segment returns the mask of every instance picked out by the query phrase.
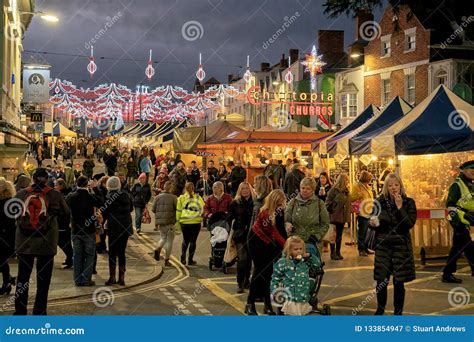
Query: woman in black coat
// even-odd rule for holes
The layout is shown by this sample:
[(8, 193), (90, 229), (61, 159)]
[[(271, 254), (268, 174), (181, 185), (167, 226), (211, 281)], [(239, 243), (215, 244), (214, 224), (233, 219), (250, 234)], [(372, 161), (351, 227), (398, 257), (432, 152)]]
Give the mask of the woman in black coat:
[[(109, 270), (110, 276), (105, 285), (112, 285), (116, 283), (123, 286), (125, 285), (126, 258), (125, 253), (128, 239), (133, 233), (131, 212), (133, 211), (133, 205), (131, 196), (125, 191), (121, 189), (121, 183), (119, 178), (114, 176), (107, 179), (107, 188), (108, 192), (103, 207), (103, 217), (107, 224), (109, 240)], [(116, 266), (117, 258), (119, 265), (119, 277), (117, 283), (116, 276)]]
[(370, 226), (376, 231), (375, 246), (374, 278), (377, 282), (377, 297), (378, 307), (375, 315), (383, 315), (387, 301), (387, 288), (391, 274), (393, 276), (394, 290), (394, 315), (402, 315), (403, 311), (405, 295), (404, 283), (413, 281), (416, 277), (410, 230), (415, 225), (417, 215), (415, 201), (411, 198), (407, 197), (401, 179), (395, 174), (389, 174), (385, 180), (382, 194), (375, 202), (373, 215), (370, 220)]
[(230, 203), (227, 221), (233, 226), (233, 240), (236, 245), (238, 255), (237, 268), (237, 275), (238, 293), (244, 293), (244, 289), (250, 287), (250, 280), (251, 262), (249, 256), (247, 242), (247, 237), (250, 227), (253, 209), (253, 198), (255, 197), (255, 193), (251, 185), (247, 181), (240, 183), (235, 199)]
[(20, 208), (18, 201), (9, 201), (15, 196), (16, 192), (13, 184), (2, 177), (0, 177), (0, 268), (3, 278), (3, 284), (0, 290), (0, 295), (6, 294), (10, 294), (14, 278), (10, 276), (10, 268), (7, 260), (14, 254), (15, 236), (16, 224), (14, 216)]

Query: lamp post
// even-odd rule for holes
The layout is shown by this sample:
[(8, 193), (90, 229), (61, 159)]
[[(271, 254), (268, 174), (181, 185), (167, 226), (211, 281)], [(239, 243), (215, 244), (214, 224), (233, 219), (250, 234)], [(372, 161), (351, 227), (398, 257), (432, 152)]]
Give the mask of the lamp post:
[(53, 22), (58, 22), (59, 20), (59, 18), (57, 16), (40, 11), (32, 12), (22, 11), (21, 10), (20, 15), (36, 15), (40, 17), (42, 19), (46, 21)]

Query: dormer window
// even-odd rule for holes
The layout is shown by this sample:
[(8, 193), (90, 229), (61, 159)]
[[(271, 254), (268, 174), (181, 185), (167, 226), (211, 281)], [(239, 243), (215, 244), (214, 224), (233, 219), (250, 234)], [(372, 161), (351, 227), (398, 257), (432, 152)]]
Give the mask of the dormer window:
[(413, 28), (405, 30), (405, 52), (408, 52), (415, 51), (416, 47), (416, 27)]
[(385, 35), (380, 38), (381, 40), (381, 57), (390, 57), (391, 53), (391, 35)]

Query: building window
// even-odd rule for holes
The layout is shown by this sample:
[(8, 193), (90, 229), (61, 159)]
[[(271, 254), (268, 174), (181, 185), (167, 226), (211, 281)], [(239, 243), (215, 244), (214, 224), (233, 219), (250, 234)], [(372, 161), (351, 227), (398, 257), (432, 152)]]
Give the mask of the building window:
[(381, 37), (381, 57), (390, 57), (391, 53), (391, 43), (390, 38), (391, 40), (391, 35), (386, 35)]
[(439, 70), (435, 77), (435, 87), (437, 87), (439, 85), (443, 85), (447, 86), (448, 82), (448, 75), (446, 71), (444, 70)]
[(416, 46), (416, 28), (410, 28), (412, 29), (405, 30), (405, 52), (410, 52), (415, 50)]
[(390, 100), (390, 79), (383, 79), (382, 82), (382, 92), (381, 90), (382, 96), (382, 106), (386, 105)]
[(405, 76), (406, 96), (407, 102), (411, 104), (412, 106), (415, 102), (415, 74), (409, 74)]
[(357, 115), (357, 94), (355, 93), (351, 93), (347, 94), (342, 94), (341, 97), (341, 118), (355, 118)]

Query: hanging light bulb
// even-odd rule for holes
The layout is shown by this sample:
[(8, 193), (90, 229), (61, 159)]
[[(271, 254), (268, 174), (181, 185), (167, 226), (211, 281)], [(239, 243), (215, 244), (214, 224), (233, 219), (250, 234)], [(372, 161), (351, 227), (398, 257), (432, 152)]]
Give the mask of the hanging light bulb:
[(97, 70), (97, 66), (94, 60), (95, 60), (93, 54), (93, 46), (91, 46), (91, 54), (89, 58), (89, 62), (90, 61), (87, 67), (88, 72), (90, 73), (90, 77), (92, 78), (94, 74)]
[(155, 69), (153, 67), (152, 54), (152, 50), (150, 49), (149, 59), (147, 69), (146, 67), (145, 73), (149, 81), (150, 81), (152, 77), (153, 77), (155, 73)]
[(243, 77), (246, 83), (250, 83), (252, 76), (249, 65), (249, 56), (247, 56), (247, 67), (246, 72), (245, 72)]
[(290, 85), (293, 83), (294, 77), (292, 72), (291, 71), (291, 55), (288, 59), (289, 65), (288, 70), (284, 77), (287, 84)]
[(204, 81), (205, 75), (206, 75), (204, 69), (203, 71), (202, 62), (201, 52), (199, 55), (199, 67), (196, 73), (196, 76), (198, 80), (202, 83), (203, 79)]

